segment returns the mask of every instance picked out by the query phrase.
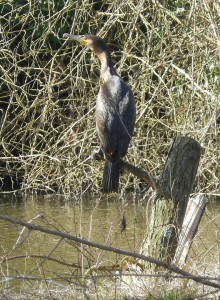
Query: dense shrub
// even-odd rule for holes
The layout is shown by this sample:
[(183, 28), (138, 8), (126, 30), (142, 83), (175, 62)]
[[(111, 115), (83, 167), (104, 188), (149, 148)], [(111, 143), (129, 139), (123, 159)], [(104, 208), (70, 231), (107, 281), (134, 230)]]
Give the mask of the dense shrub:
[[(0, 173), (3, 184), (8, 177), (14, 184), (18, 181), (23, 190), (35, 190), (57, 191), (68, 195), (72, 192), (79, 194), (89, 191), (97, 192), (100, 187), (100, 181), (103, 164), (92, 161), (89, 157), (97, 142), (94, 119), (95, 101), (99, 86), (99, 61), (79, 45), (66, 41), (62, 38), (63, 32), (80, 33), (95, 33), (104, 38), (110, 47), (115, 65), (119, 73), (131, 86), (135, 95), (137, 106), (137, 122), (134, 137), (127, 158), (130, 162), (147, 169), (154, 175), (160, 175), (172, 139), (177, 135), (190, 135), (200, 142), (204, 149), (199, 171), (197, 190), (219, 195), (219, 143), (220, 105), (219, 92), (220, 84), (219, 27), (220, 20), (218, 14), (220, 4), (212, 1), (133, 1), (72, 1), (68, 0), (22, 1), (9, 0), (0, 2), (0, 74), (1, 144)], [(131, 175), (125, 174), (121, 179), (124, 188), (130, 187), (140, 191), (144, 186)]]

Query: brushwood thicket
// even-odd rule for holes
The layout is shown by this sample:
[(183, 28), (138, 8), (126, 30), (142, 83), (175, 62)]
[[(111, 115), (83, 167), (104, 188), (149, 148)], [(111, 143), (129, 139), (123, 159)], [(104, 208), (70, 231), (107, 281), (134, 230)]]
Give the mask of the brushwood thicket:
[[(57, 192), (68, 195), (100, 191), (103, 163), (94, 161), (90, 157), (93, 150), (98, 145), (94, 118), (96, 97), (100, 83), (100, 64), (97, 58), (77, 44), (63, 39), (63, 33), (85, 34), (90, 33), (97, 34), (105, 39), (111, 50), (114, 64), (118, 72), (132, 88), (136, 99), (137, 119), (134, 136), (126, 158), (130, 162), (147, 170), (154, 176), (160, 176), (173, 137), (180, 135), (187, 135), (196, 139), (204, 149), (197, 177), (197, 191), (213, 194), (220, 194), (219, 185), (220, 172), (219, 168), (220, 86), (220, 3), (216, 1), (189, 1), (185, 0), (167, 1), (122, 1), (114, 0), (110, 1), (30, 0), (2, 0), (0, 4), (0, 175), (2, 190), (8, 187), (25, 191), (35, 191)], [(141, 191), (146, 187), (140, 180), (124, 172), (121, 181), (123, 190), (132, 190)]]

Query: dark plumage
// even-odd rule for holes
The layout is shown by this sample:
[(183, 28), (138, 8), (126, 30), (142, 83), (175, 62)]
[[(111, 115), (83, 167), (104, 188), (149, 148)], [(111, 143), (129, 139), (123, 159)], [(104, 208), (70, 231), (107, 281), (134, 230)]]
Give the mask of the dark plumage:
[(100, 147), (105, 157), (105, 163), (103, 175), (103, 193), (118, 192), (120, 159), (125, 156), (134, 130), (135, 118), (135, 104), (133, 94), (131, 90), (125, 82), (117, 74), (112, 64), (110, 52), (104, 41), (100, 38), (94, 35), (78, 36), (66, 34), (63, 36), (75, 39), (84, 45), (92, 49), (95, 55), (97, 55), (101, 62), (101, 78), (103, 79), (103, 83), (100, 88), (96, 104), (96, 127), (100, 143)]

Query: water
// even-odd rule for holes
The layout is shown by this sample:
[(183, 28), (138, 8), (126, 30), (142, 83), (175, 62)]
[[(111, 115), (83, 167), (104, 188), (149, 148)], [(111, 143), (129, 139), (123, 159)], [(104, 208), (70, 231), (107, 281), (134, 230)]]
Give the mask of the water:
[[(147, 220), (146, 216), (147, 204), (142, 204), (139, 200), (128, 197), (122, 201), (117, 198), (101, 198), (81, 199), (76, 203), (65, 201), (62, 197), (48, 196), (20, 198), (0, 196), (0, 215), (7, 215), (12, 218), (19, 219), (49, 228), (58, 230), (96, 242), (131, 251), (139, 251), (147, 229)], [(0, 256), (2, 261), (1, 266), (1, 288), (17, 291), (22, 288), (22, 276), (27, 276), (31, 285), (39, 279), (45, 278), (64, 283), (68, 285), (76, 277), (86, 273), (89, 268), (96, 265), (111, 266), (118, 263), (123, 258), (116, 254), (62, 240), (58, 237), (35, 231), (30, 231), (12, 223), (0, 220)], [(211, 264), (220, 265), (218, 244), (220, 224), (220, 201), (211, 201), (207, 208), (191, 251), (190, 261), (194, 261), (195, 257), (199, 258), (203, 265)], [(121, 223), (124, 215), (126, 222), (126, 230), (121, 231)], [(78, 284), (83, 284), (79, 279)]]
[[(33, 220), (32, 223), (69, 233), (75, 236), (79, 236), (91, 241), (125, 249), (133, 251), (138, 251), (142, 240), (144, 236), (145, 222), (145, 209), (143, 205), (128, 198), (124, 204), (116, 198), (106, 199), (102, 198), (90, 199), (81, 199), (76, 203), (67, 202), (61, 198), (50, 196), (44, 197), (30, 197), (23, 199), (22, 198), (4, 197), (0, 201), (1, 215), (7, 215), (12, 218), (28, 221)], [(104, 262), (107, 265), (115, 263), (121, 258), (118, 255), (87, 247), (81, 248), (82, 246), (63, 240), (61, 241), (59, 237), (47, 235), (37, 231), (29, 231), (25, 229), (20, 240), (19, 235), (22, 229), (9, 222), (0, 220), (0, 257), (7, 257), (7, 263), (2, 263), (3, 273), (5, 277), (2, 284), (7, 284), (10, 288), (20, 286), (15, 280), (7, 281), (14, 276), (17, 278), (24, 274), (29, 277), (42, 278), (54, 277), (55, 273), (68, 279), (74, 270), (68, 266), (74, 262), (77, 269), (75, 270), (77, 274), (85, 273), (88, 266), (96, 265)], [(127, 226), (125, 231), (121, 232), (121, 228), (120, 224), (124, 214)], [(81, 255), (81, 250), (86, 251), (86, 258)], [(46, 256), (59, 261), (45, 260)]]

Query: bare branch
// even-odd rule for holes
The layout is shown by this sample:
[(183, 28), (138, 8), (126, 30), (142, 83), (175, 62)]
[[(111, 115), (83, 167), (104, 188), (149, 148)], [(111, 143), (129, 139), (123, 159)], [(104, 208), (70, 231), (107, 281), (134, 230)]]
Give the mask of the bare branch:
[(121, 166), (129, 172), (141, 179), (145, 181), (146, 183), (154, 189), (159, 189), (159, 186), (156, 178), (153, 178), (147, 171), (142, 169), (143, 168), (137, 167), (127, 162), (122, 160), (121, 162)]
[[(121, 159), (120, 163), (122, 168), (123, 168), (134, 175), (143, 180), (150, 186), (154, 189), (159, 189), (159, 185), (157, 179), (152, 177), (147, 171), (139, 167), (137, 167), (128, 162)], [(92, 159), (101, 161), (104, 160), (104, 157), (102, 152), (99, 148), (98, 150), (94, 150), (91, 156)]]
[(2, 262), (4, 262), (12, 260), (27, 258), (34, 258), (47, 260), (55, 262), (65, 266), (72, 267), (79, 269), (83, 268), (82, 267), (81, 265), (73, 263), (68, 263), (64, 261), (59, 260), (55, 258), (50, 257), (45, 255), (27, 254), (29, 255), (22, 255), (12, 256), (8, 257), (8, 256), (3, 258)]
[(220, 284), (215, 283), (210, 281), (208, 277), (204, 280), (204, 276), (195, 276), (177, 267), (177, 266), (166, 263), (154, 258), (137, 253), (105, 245), (89, 241), (82, 238), (76, 237), (69, 234), (46, 228), (41, 226), (28, 223), (20, 220), (14, 219), (4, 215), (0, 215), (0, 219), (3, 220), (8, 221), (16, 225), (18, 224), (26, 227), (31, 230), (39, 231), (57, 236), (83, 244), (88, 246), (93, 247), (107, 251), (109, 251), (127, 256), (133, 257), (156, 265), (164, 268), (170, 271), (184, 276), (189, 279), (191, 279), (196, 282), (216, 288), (220, 288)]

